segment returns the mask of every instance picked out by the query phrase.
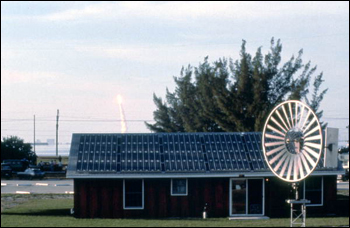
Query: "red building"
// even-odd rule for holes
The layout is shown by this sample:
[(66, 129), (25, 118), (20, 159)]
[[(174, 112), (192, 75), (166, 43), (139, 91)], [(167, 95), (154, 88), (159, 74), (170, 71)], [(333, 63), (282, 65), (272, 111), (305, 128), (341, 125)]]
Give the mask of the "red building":
[[(174, 133), (170, 134), (73, 134), (67, 178), (74, 178), (74, 209), (76, 218), (158, 218), (181, 217), (201, 217), (205, 206), (209, 217), (233, 217), (237, 216), (272, 217), (290, 216), (289, 205), (284, 201), (291, 197), (290, 185), (276, 178), (268, 168), (264, 160), (261, 148), (261, 133)], [(336, 181), (339, 171), (335, 168), (326, 168), (322, 160), (315, 172), (300, 184), (301, 196), (311, 200), (308, 212), (322, 215), (334, 213), (337, 188)]]

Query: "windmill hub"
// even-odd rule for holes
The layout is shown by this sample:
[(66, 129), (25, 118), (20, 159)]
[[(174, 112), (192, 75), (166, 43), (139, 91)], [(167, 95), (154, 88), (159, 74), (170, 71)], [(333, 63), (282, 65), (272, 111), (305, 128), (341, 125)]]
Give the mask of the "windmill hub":
[(289, 153), (290, 153), (294, 155), (301, 153), (302, 150), (304, 145), (304, 135), (302, 131), (298, 129), (292, 129), (288, 131), (285, 137), (285, 145)]

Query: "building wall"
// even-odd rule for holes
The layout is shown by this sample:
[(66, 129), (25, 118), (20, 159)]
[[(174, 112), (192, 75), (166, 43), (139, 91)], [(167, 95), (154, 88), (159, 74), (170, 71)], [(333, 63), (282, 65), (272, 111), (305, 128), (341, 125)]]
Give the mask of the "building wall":
[(210, 217), (227, 217), (229, 213), (229, 178), (220, 178), (216, 179), (188, 179), (188, 196), (171, 196), (170, 192), (171, 184), (171, 179), (144, 179), (145, 195), (144, 210), (123, 210), (123, 180), (110, 179), (108, 180), (74, 180), (75, 192), (75, 197), (74, 202), (75, 206), (75, 216), (79, 218), (156, 218), (179, 217), (201, 217), (205, 203), (208, 203), (208, 212)]
[[(207, 179), (188, 179), (188, 196), (171, 196), (170, 192), (171, 184), (171, 179), (144, 179), (145, 194), (144, 210), (123, 210), (123, 180), (111, 179), (106, 180), (80, 179), (74, 180), (75, 196), (74, 200), (75, 214), (76, 218), (160, 218), (183, 217), (201, 217), (205, 203), (208, 203), (208, 213), (209, 217), (229, 217), (229, 178), (209, 178)], [(294, 198), (292, 193), (290, 184), (282, 181), (277, 178), (267, 178), (265, 182), (265, 215), (271, 217), (290, 217), (290, 207), (284, 200)], [(336, 184), (336, 176), (324, 176), (324, 205), (321, 207), (308, 207), (308, 215), (322, 215), (333, 214), (335, 210), (336, 194), (337, 189)]]
[[(270, 180), (265, 182), (266, 199), (265, 203), (265, 210), (266, 216), (272, 217), (290, 217), (290, 204), (286, 204), (286, 199), (296, 199), (290, 183), (284, 182), (274, 176), (273, 178), (267, 178)], [(323, 179), (324, 192), (323, 193), (323, 206), (312, 206), (307, 207), (307, 212), (308, 216), (320, 216), (330, 215), (334, 214), (336, 210), (337, 192), (337, 176), (324, 176)]]

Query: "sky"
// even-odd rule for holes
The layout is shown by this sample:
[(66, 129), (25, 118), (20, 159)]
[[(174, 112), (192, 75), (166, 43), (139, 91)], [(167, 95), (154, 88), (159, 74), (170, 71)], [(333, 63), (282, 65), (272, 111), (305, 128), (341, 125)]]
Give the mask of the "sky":
[(122, 105), (128, 133), (146, 133), (150, 132), (145, 126), (144, 121), (152, 122), (156, 107), (153, 102), (153, 93), (164, 98), (167, 88), (171, 91), (175, 90), (174, 76), (179, 76), (182, 66), (197, 66), (208, 55), (210, 63), (223, 57), (238, 59), (242, 40), (246, 40), (247, 51), (253, 55), (260, 46), (264, 55), (269, 51), (271, 38), (281, 39), (282, 47), (282, 63), (297, 55), (301, 48), (304, 52), (302, 59), (305, 64), (309, 61), (318, 68), (314, 76), (323, 72), (325, 80), (321, 89), (329, 89), (320, 108), (324, 113), (322, 121), (328, 122), (330, 127), (340, 128), (340, 144), (345, 144), (348, 139), (349, 111), (349, 2), (238, 2), (106, 2), (90, 2), (1, 1), (1, 137), (16, 135), (28, 142), (32, 142), (34, 135), (34, 114), (36, 121), (35, 128), (36, 138), (44, 142), (48, 139), (54, 139), (56, 132), (56, 115), (59, 108), (59, 143), (70, 143), (72, 133), (121, 133), (121, 114), (117, 97), (121, 95), (123, 99)]

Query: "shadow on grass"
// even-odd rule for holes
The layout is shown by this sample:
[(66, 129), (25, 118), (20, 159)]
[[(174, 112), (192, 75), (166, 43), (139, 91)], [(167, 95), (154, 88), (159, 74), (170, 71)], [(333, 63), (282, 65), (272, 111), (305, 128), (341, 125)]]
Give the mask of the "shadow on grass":
[(60, 217), (74, 217), (70, 214), (70, 210), (68, 209), (53, 209), (51, 210), (46, 210), (31, 212), (26, 213), (14, 212), (5, 212), (7, 211), (2, 212), (2, 215), (7, 215), (24, 216), (43, 216)]

